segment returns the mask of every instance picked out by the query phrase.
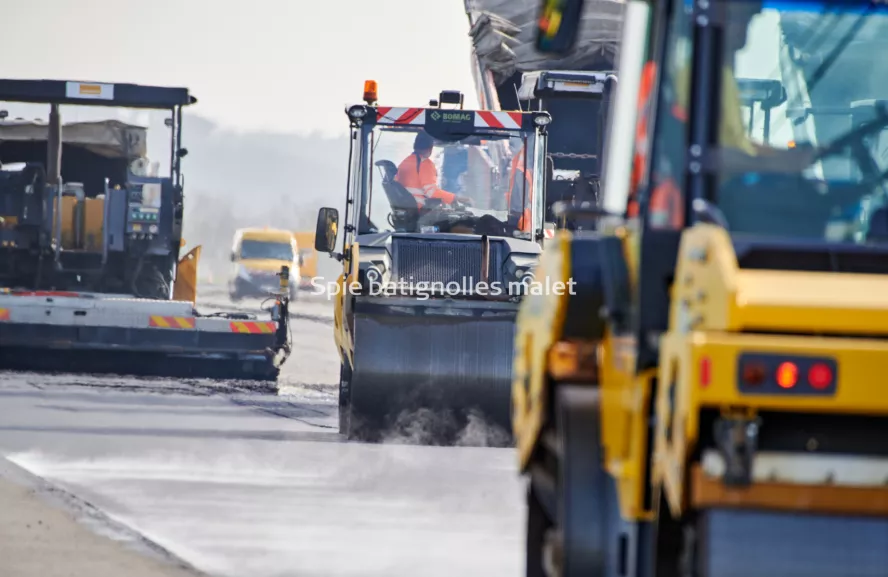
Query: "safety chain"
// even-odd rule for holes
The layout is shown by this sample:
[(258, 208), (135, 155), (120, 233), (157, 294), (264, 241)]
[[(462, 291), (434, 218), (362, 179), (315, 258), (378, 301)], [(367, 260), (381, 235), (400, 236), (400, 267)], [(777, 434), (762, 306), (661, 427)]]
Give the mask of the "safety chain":
[(548, 153), (548, 158), (559, 158), (582, 159), (597, 159), (598, 155), (589, 154), (573, 153)]

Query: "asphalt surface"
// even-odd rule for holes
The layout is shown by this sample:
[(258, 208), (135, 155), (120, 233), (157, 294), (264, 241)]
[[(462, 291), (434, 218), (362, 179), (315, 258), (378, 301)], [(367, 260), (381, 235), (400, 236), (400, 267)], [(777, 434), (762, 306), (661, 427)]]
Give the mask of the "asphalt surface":
[[(211, 575), (265, 577), (298, 576), (388, 576), (517, 575), (523, 570), (523, 486), (516, 474), (514, 450), (479, 447), (431, 447), (414, 445), (421, 430), (393, 435), (391, 444), (371, 445), (344, 442), (338, 433), (337, 406), (338, 358), (332, 340), (332, 307), (323, 297), (307, 297), (293, 304), (293, 350), (275, 391), (240, 382), (194, 381), (0, 372), (0, 453), (13, 463), (59, 487), (188, 564)], [(202, 286), (199, 308), (256, 310), (257, 300), (229, 304), (224, 289)], [(483, 444), (488, 430), (477, 422), (465, 433), (472, 444)]]

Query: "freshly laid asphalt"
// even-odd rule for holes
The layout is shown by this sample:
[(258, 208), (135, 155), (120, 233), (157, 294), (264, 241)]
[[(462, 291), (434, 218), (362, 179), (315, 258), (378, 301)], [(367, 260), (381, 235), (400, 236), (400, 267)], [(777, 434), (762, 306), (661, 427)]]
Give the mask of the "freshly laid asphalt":
[[(0, 372), (0, 455), (68, 499), (68, 507), (55, 507), (36, 497), (26, 482), (10, 483), (0, 471), (1, 530), (43, 520), (59, 528), (62, 551), (71, 575), (104, 575), (81, 563), (118, 556), (133, 577), (178, 577), (187, 571), (176, 563), (219, 577), (346, 576), (448, 576), (457, 575), (516, 576), (523, 571), (524, 517), (522, 491), (514, 450), (483, 447), (436, 447), (412, 445), (406, 437), (393, 444), (373, 445), (346, 442), (338, 435), (337, 404), (338, 357), (333, 345), (331, 306), (322, 297), (300, 299), (293, 307), (293, 353), (284, 368), (278, 391), (240, 382), (176, 380)], [(51, 550), (43, 556), (40, 541), (21, 531), (13, 541), (0, 532), (0, 559), (20, 559), (9, 574), (0, 560), (0, 574), (11, 577), (68, 575), (45, 570), (56, 563)], [(256, 308), (257, 302), (229, 303), (223, 289), (202, 292), (202, 309)], [(75, 508), (84, 506), (106, 520), (84, 525)], [(145, 543), (152, 556), (126, 544), (127, 539)], [(155, 563), (139, 573), (136, 564)], [(484, 436), (484, 426), (477, 426), (476, 437)]]

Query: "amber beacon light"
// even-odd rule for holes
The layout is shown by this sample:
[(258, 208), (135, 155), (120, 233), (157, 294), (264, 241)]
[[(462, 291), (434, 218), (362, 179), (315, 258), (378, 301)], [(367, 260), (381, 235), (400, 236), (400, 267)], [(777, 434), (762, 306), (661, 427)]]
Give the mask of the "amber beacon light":
[(364, 83), (364, 87), (363, 98), (366, 103), (371, 105), (378, 101), (378, 97), (377, 82), (373, 80), (366, 80)]

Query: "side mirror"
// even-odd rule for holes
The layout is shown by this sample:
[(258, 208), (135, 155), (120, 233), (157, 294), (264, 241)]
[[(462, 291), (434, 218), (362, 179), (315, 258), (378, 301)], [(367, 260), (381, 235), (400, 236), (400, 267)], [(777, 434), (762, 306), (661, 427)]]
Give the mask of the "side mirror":
[(338, 210), (334, 208), (329, 208), (325, 207), (320, 209), (318, 215), (315, 234), (315, 248), (318, 252), (331, 253), (334, 251), (338, 230)]
[(236, 255), (233, 251), (230, 255), (230, 258), (231, 262), (235, 262), (236, 260)]
[(536, 48), (538, 52), (562, 55), (569, 53), (575, 45), (579, 30), (585, 0), (540, 0), (536, 33)]

